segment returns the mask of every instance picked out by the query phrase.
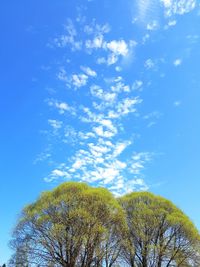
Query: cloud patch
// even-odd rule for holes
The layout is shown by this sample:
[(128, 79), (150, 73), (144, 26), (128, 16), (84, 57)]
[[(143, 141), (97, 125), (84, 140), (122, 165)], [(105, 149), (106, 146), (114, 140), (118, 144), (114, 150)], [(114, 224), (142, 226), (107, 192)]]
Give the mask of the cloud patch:
[(165, 9), (165, 15), (169, 17), (175, 14), (182, 15), (186, 13), (191, 12), (196, 6), (196, 0), (165, 0), (161, 0), (161, 3), (164, 5)]

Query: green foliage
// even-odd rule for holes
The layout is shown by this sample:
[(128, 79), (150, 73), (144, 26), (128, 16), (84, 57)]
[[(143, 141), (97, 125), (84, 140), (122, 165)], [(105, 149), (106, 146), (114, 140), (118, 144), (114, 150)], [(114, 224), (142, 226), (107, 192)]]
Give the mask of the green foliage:
[(124, 259), (132, 266), (141, 266), (145, 267), (150, 266), (183, 266), (183, 261), (186, 266), (199, 266), (197, 262), (199, 253), (199, 242), (200, 240), (198, 232), (187, 216), (179, 209), (169, 201), (159, 196), (156, 196), (147, 192), (141, 192), (139, 193), (132, 193), (125, 196), (119, 200), (125, 211), (129, 230), (127, 241), (127, 245), (124, 247), (123, 254)]
[(59, 266), (70, 267), (110, 267), (114, 266), (149, 267), (168, 267), (172, 266), (181, 267), (196, 267), (200, 266), (199, 256), (200, 254), (199, 247), (200, 239), (199, 234), (195, 227), (186, 215), (179, 209), (169, 201), (159, 196), (146, 192), (142, 192), (132, 193), (118, 199), (114, 198), (112, 194), (107, 190), (103, 188), (93, 188), (84, 183), (68, 182), (61, 185), (51, 191), (45, 192), (33, 203), (24, 208), (14, 232), (11, 244), (15, 251), (10, 266), (21, 267), (25, 266), (36, 267), (41, 266), (55, 267)]
[[(116, 261), (116, 254), (120, 248), (120, 244), (121, 236), (125, 230), (124, 212), (119, 204), (113, 196), (108, 190), (101, 188), (92, 188), (85, 184), (72, 182), (62, 184), (51, 192), (46, 192), (42, 194), (36, 202), (24, 208), (21, 218), (16, 228), (14, 235), (14, 247), (18, 246), (22, 244), (27, 247), (27, 252), (29, 255), (29, 261), (35, 264), (42, 261), (44, 265), (50, 261), (59, 266), (94, 266), (95, 262), (101, 262), (107, 260), (110, 264)], [(111, 246), (115, 246), (115, 250), (111, 250)]]

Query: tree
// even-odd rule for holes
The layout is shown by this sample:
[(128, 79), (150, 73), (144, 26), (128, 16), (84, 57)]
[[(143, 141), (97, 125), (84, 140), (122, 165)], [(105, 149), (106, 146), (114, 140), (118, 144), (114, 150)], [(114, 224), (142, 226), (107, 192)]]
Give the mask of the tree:
[(19, 243), (14, 254), (12, 256), (9, 262), (9, 267), (29, 267), (28, 260), (27, 250), (24, 246)]
[(102, 188), (91, 188), (87, 184), (71, 182), (62, 184), (52, 191), (43, 193), (36, 202), (24, 208), (13, 234), (13, 238), (11, 245), (16, 252), (22, 248), (31, 266), (49, 266), (78, 267), (103, 266), (110, 267), (117, 263), (118, 257), (121, 250), (121, 241), (126, 229), (126, 225), (124, 213), (120, 205), (110, 192)]
[(9, 266), (12, 267), (25, 267), (29, 266), (34, 267), (76, 267), (115, 267), (119, 266), (144, 267), (196, 267), (200, 266), (200, 240), (199, 233), (186, 215), (169, 201), (161, 197), (148, 193), (132, 193), (120, 198), (117, 201), (108, 190), (101, 188), (92, 188), (85, 184), (72, 182), (62, 184), (52, 191), (45, 192), (32, 204), (24, 208), (13, 234), (13, 239), (11, 244), (15, 251)]
[(125, 196), (119, 200), (126, 213), (128, 228), (128, 234), (126, 238), (126, 244), (121, 255), (127, 264), (132, 267), (167, 267), (171, 266), (184, 267), (194, 266), (196, 267), (200, 266), (199, 256), (200, 254), (199, 248), (200, 240), (199, 233), (186, 215), (169, 201), (163, 198), (147, 192), (141, 192), (139, 193), (132, 193)]

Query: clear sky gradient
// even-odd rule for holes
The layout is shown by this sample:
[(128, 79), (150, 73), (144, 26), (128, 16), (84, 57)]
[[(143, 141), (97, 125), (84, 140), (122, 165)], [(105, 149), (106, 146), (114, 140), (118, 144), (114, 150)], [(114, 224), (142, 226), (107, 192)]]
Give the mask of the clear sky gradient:
[(91, 185), (108, 187), (116, 196), (135, 190), (148, 190), (170, 199), (187, 214), (200, 230), (200, 107), (199, 103), (200, 99), (200, 3), (194, 0), (126, 0), (78, 0), (54, 0), (15, 1), (7, 0), (1, 2), (0, 15), (1, 34), (0, 51), (1, 76), (0, 81), (0, 164), (1, 168), (0, 205), (0, 264), (6, 262), (12, 254), (7, 244), (11, 238), (11, 233), (23, 206), (35, 200), (42, 191), (51, 189), (62, 182), (71, 180), (87, 182)]

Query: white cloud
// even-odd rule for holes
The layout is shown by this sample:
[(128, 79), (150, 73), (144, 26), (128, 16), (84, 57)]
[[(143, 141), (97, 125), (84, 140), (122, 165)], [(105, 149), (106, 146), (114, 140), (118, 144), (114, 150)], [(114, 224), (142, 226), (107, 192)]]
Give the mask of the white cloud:
[(172, 104), (176, 107), (179, 107), (181, 105), (181, 101), (179, 100), (176, 101)]
[(161, 0), (161, 1), (164, 5), (166, 8), (170, 8), (172, 6), (173, 2), (173, 0)]
[(145, 164), (151, 160), (152, 158), (152, 153), (146, 152), (141, 152), (137, 153), (135, 152), (132, 157), (129, 163), (129, 169), (130, 173), (134, 174), (135, 175), (141, 175), (141, 172), (144, 168)]
[(73, 107), (72, 107), (65, 102), (60, 102), (56, 100), (49, 100), (48, 103), (49, 106), (52, 106), (56, 108), (56, 110), (57, 108), (60, 114), (65, 114), (63, 113), (68, 112), (72, 114), (72, 115), (76, 115), (76, 109)]
[(89, 35), (93, 34), (94, 32), (94, 28), (90, 25), (85, 25), (84, 28), (84, 32)]
[(148, 39), (150, 38), (150, 34), (145, 34), (142, 39), (142, 44), (145, 44)]
[(89, 51), (87, 52), (92, 52), (93, 49), (105, 49), (105, 44), (106, 42), (104, 40), (104, 35), (110, 31), (110, 27), (109, 24), (99, 25), (94, 21), (89, 25), (85, 25), (84, 30), (85, 33), (89, 35), (93, 35), (93, 38), (89, 39), (88, 38), (85, 42), (85, 48)]
[(79, 88), (86, 85), (87, 84), (88, 76), (84, 74), (73, 74), (72, 77), (72, 83), (75, 87)]
[(152, 121), (147, 124), (147, 128), (149, 128), (155, 125), (157, 123), (154, 121)]
[(140, 152), (138, 153), (134, 153), (132, 157), (133, 160), (136, 161), (141, 160), (143, 163), (143, 161), (147, 161), (151, 160), (152, 156), (152, 153), (146, 152)]
[[(50, 181), (61, 178), (88, 182), (90, 184), (98, 183), (98, 185), (110, 188), (117, 194), (122, 194), (134, 190), (142, 189), (146, 188), (142, 173), (147, 161), (147, 153), (130, 155), (134, 150), (132, 141), (123, 139), (126, 125), (122, 123), (124, 117), (137, 112), (137, 105), (143, 101), (137, 95), (137, 90), (140, 91), (143, 85), (142, 79), (135, 80), (127, 79), (130, 85), (124, 82), (122, 69), (122, 66), (126, 71), (128, 59), (132, 60), (133, 54), (133, 50), (137, 43), (133, 40), (115, 39), (106, 38), (105, 34), (109, 32), (110, 28), (108, 24), (98, 25), (95, 20), (90, 24), (85, 25), (86, 19), (84, 23), (77, 20), (75, 23), (69, 21), (66, 27), (66, 33), (57, 39), (57, 46), (70, 48), (73, 50), (79, 50), (75, 56), (78, 61), (71, 59), (71, 68), (60, 68), (57, 78), (62, 81), (71, 88), (79, 88), (85, 85), (85, 90), (64, 90), (59, 94), (63, 95), (63, 101), (53, 100), (49, 101), (49, 105), (57, 109), (60, 114), (70, 113), (72, 115), (76, 115), (77, 122), (72, 126), (70, 120), (67, 116), (62, 117), (63, 122), (56, 119), (51, 119), (47, 122), (59, 133), (59, 138), (63, 143), (63, 150), (66, 149), (67, 160), (55, 168), (45, 180)], [(112, 72), (108, 73), (106, 67), (91, 65), (94, 63), (112, 65), (117, 65), (109, 68)], [(146, 62), (146, 67), (150, 68), (154, 67), (154, 61), (149, 58)], [(152, 24), (145, 22), (149, 30), (156, 28), (155, 22), (151, 18)], [(76, 108), (69, 103), (76, 97)], [(65, 59), (70, 57), (69, 49), (62, 49), (67, 51)], [(148, 9), (152, 2), (148, 1)], [(81, 25), (80, 29), (74, 25)], [(68, 69), (72, 69), (69, 74)], [(92, 85), (88, 84), (92, 80)], [(84, 56), (80, 55), (84, 52)], [(57, 89), (55, 93), (59, 93)]]
[(177, 23), (177, 21), (175, 20), (171, 20), (168, 22), (168, 26), (175, 26)]
[[(148, 152), (138, 153), (134, 153), (130, 161), (128, 160), (123, 161), (118, 159), (126, 148), (131, 145), (131, 141), (126, 141), (118, 142), (116, 145), (109, 140), (105, 136), (96, 137), (96, 141), (92, 142), (88, 142), (85, 149), (81, 149), (74, 154), (76, 155), (72, 157), (68, 163), (60, 165), (59, 168), (54, 169), (51, 173), (45, 180), (48, 181), (52, 181), (59, 178), (72, 179), (88, 182), (90, 185), (97, 181), (99, 185), (108, 187), (114, 194), (119, 195), (136, 190), (146, 190), (149, 188), (141, 177), (141, 173), (144, 168), (146, 162), (150, 160), (151, 156)], [(104, 121), (103, 124), (110, 127), (110, 122)], [(130, 179), (127, 178), (130, 174), (135, 176)]]
[(106, 138), (110, 138), (114, 136), (115, 134), (116, 136), (117, 130), (115, 127), (114, 130), (108, 129), (106, 129), (102, 126), (96, 126), (98, 127), (93, 127), (93, 130), (98, 136)]
[[(151, 0), (139, 0), (135, 3), (137, 3), (138, 12), (138, 16), (139, 20), (143, 22), (146, 21), (146, 20), (148, 16), (149, 11), (151, 6)], [(137, 17), (136, 20), (137, 22)]]
[(154, 119), (159, 119), (162, 114), (161, 113), (157, 111), (153, 111), (153, 112), (147, 114), (143, 117), (145, 120)]
[(117, 82), (116, 84), (111, 86), (111, 90), (114, 92), (118, 93), (123, 92), (130, 92), (130, 89), (129, 85), (125, 85), (125, 84), (121, 82)]
[(99, 167), (96, 171), (92, 172), (93, 176), (97, 179), (94, 180), (103, 180), (103, 184), (106, 185), (114, 181), (119, 174), (119, 170), (117, 168), (113, 167), (104, 168)]
[(50, 174), (49, 176), (44, 178), (45, 181), (47, 182), (51, 182), (58, 179), (63, 178), (63, 179), (65, 178), (69, 178), (69, 173), (65, 171), (58, 169), (54, 169)]
[(118, 60), (118, 56), (115, 54), (113, 53), (109, 55), (106, 62), (108, 64), (106, 65), (111, 65), (115, 64)]
[(143, 119), (147, 121), (147, 128), (149, 128), (155, 125), (160, 117), (162, 116), (162, 113), (161, 113), (157, 111), (152, 111), (154, 112), (149, 113), (144, 116), (143, 115)]
[(58, 73), (57, 76), (58, 79), (65, 82), (68, 82), (69, 79), (68, 79), (66, 71), (64, 68), (61, 68)]
[(33, 163), (36, 164), (39, 162), (45, 161), (50, 159), (51, 158), (51, 154), (48, 148), (45, 150), (45, 151), (37, 155), (37, 156)]
[(97, 58), (97, 64), (103, 64), (107, 63), (107, 61), (105, 57), (99, 57), (101, 58)]
[(146, 24), (154, 20), (158, 20), (159, 18), (159, 8), (160, 8), (158, 0), (136, 0), (138, 1), (133, 1), (134, 5), (134, 17), (132, 22), (134, 23), (138, 23), (143, 26), (144, 26), (148, 25)]
[[(84, 113), (84, 115), (80, 116), (80, 120), (84, 122), (91, 123), (97, 122), (104, 117), (103, 114), (96, 114), (96, 113), (91, 111), (88, 107), (83, 107), (82, 110)], [(87, 114), (87, 118), (86, 116)]]
[(107, 128), (111, 131), (115, 133), (117, 132), (116, 126), (115, 128), (111, 120), (105, 119), (101, 119), (97, 122), (99, 122), (99, 124)]
[(148, 189), (148, 187), (143, 179), (139, 178), (136, 179), (131, 181), (130, 180), (130, 185), (134, 186), (131, 188), (133, 189), (131, 190), (136, 189), (136, 186), (140, 188), (138, 188), (140, 191), (147, 191)]
[(121, 195), (120, 191), (121, 192), (124, 190), (125, 186), (125, 182), (123, 178), (124, 177), (119, 176), (116, 180), (115, 178), (115, 183), (108, 188), (117, 196), (120, 196)]
[(92, 52), (93, 49), (101, 49), (107, 52), (109, 52), (104, 56), (98, 57), (96, 61), (98, 65), (99, 64), (103, 64), (112, 65), (116, 63), (119, 59), (120, 55), (122, 57), (127, 57), (130, 53), (137, 43), (131, 39), (128, 43), (123, 40), (112, 40), (109, 42), (105, 40), (104, 39), (103, 35), (99, 35), (94, 37), (94, 39), (92, 39), (86, 40), (85, 45), (88, 52)]
[(73, 165), (72, 164), (72, 168), (76, 170), (76, 169), (80, 169), (85, 163), (83, 160), (77, 159)]
[(196, 0), (160, 0), (163, 4), (165, 8), (165, 12), (166, 16), (172, 16), (173, 14), (177, 14), (182, 15), (191, 11), (195, 8), (196, 4)]
[(103, 36), (98, 36), (96, 37), (92, 40), (86, 40), (85, 44), (86, 48), (87, 49), (91, 50), (92, 49), (97, 49), (102, 48), (103, 44)]
[(126, 115), (130, 113), (136, 112), (136, 104), (138, 104), (142, 102), (142, 100), (137, 97), (135, 98), (126, 98), (122, 100), (123, 101), (117, 103), (115, 111), (109, 111), (108, 116), (110, 118), (118, 118), (122, 116)]
[(95, 136), (95, 134), (91, 132), (79, 132), (78, 134), (81, 139), (86, 140), (90, 138), (94, 138)]
[(143, 81), (139, 80), (135, 80), (132, 86), (132, 90), (141, 90), (141, 88), (143, 85)]
[(70, 36), (76, 36), (77, 34), (77, 32), (73, 23), (71, 19), (68, 19), (68, 21), (66, 25), (65, 26), (66, 31), (67, 31)]
[(48, 123), (55, 129), (60, 129), (62, 127), (63, 123), (64, 122), (56, 120), (50, 119), (49, 118)]
[(155, 66), (155, 64), (153, 60), (151, 59), (147, 59), (144, 64), (145, 68), (149, 69), (153, 69)]
[(82, 46), (82, 42), (77, 40), (76, 41), (77, 33), (77, 32), (73, 23), (72, 20), (68, 19), (68, 21), (66, 25), (65, 24), (65, 29), (67, 33), (68, 34), (64, 34), (59, 37), (54, 39), (54, 43), (57, 47), (62, 48), (66, 47), (68, 45), (70, 46), (72, 51), (81, 50)]
[(199, 42), (199, 38), (200, 36), (197, 34), (193, 34), (195, 35), (187, 35), (186, 37), (188, 41), (189, 39), (190, 44), (195, 44)]
[(110, 31), (110, 27), (108, 23), (102, 25), (98, 24), (94, 21), (90, 24), (88, 24), (84, 26), (84, 32), (89, 35), (92, 35), (93, 34), (97, 36), (98, 35), (100, 35), (108, 33)]
[(106, 146), (99, 145), (101, 144), (96, 145), (93, 143), (89, 143), (88, 145), (90, 149), (90, 150), (93, 154), (94, 151), (101, 154), (101, 155), (107, 153), (111, 150), (110, 147)]
[(131, 167), (131, 173), (135, 174), (139, 174), (142, 168), (143, 169), (144, 168), (143, 164), (140, 162), (134, 162)]
[(125, 150), (127, 146), (131, 144), (131, 142), (129, 141), (124, 141), (126, 142), (117, 143), (115, 147), (114, 146), (113, 156), (114, 158), (120, 155), (121, 155), (121, 153)]
[(97, 76), (96, 72), (90, 68), (89, 67), (81, 66), (81, 68), (84, 73), (74, 74), (67, 76), (67, 73), (65, 69), (61, 67), (57, 75), (57, 78), (61, 81), (65, 82), (68, 87), (71, 88), (72, 85), (76, 87), (77, 88), (79, 88), (86, 85), (88, 80), (89, 76), (94, 78), (95, 77)]
[(177, 23), (178, 22), (174, 19), (175, 20), (169, 20), (168, 22), (164, 27), (165, 30), (169, 29), (170, 27), (174, 27)]
[(87, 75), (92, 77), (96, 77), (97, 75), (95, 71), (88, 67), (81, 66), (81, 68), (86, 74)]
[(182, 64), (182, 60), (179, 58), (178, 57), (175, 61), (174, 59), (174, 63), (173, 61), (174, 66), (178, 66)]
[(134, 191), (146, 191), (150, 188), (148, 186), (142, 178), (134, 178), (127, 180), (122, 179), (124, 178), (119, 177), (119, 178), (114, 181), (116, 181), (114, 185), (110, 186), (109, 188), (116, 196), (120, 196), (124, 194), (133, 192)]
[(72, 126), (68, 125), (63, 125), (63, 136), (64, 134), (62, 141), (64, 142), (62, 143), (69, 144), (75, 144), (77, 142), (79, 135), (79, 134)]
[(122, 67), (118, 66), (116, 66), (115, 69), (117, 72), (121, 72), (122, 71)]
[(121, 172), (125, 170), (127, 166), (127, 163), (120, 160), (115, 157), (118, 157), (129, 143), (128, 141), (123, 143), (119, 143), (117, 147), (114, 146), (111, 141), (107, 140), (104, 138), (98, 138), (97, 143), (88, 143), (88, 150), (79, 150), (73, 158), (73, 162), (71, 167), (64, 167), (66, 172), (71, 174), (74, 179), (78, 178), (89, 183), (97, 181), (102, 185), (107, 186), (105, 185), (112, 184), (115, 180), (123, 179), (121, 173)]
[(159, 26), (158, 21), (155, 20), (147, 24), (147, 30), (151, 31), (156, 30), (157, 30)]
[(103, 101), (109, 102), (110, 103), (114, 103), (116, 99), (117, 96), (116, 93), (111, 92), (107, 92), (103, 90), (100, 86), (94, 85), (92, 87), (91, 85), (90, 91), (92, 95), (98, 98)]
[(123, 40), (118, 41), (114, 40), (106, 44), (106, 47), (112, 52), (113, 52), (114, 55), (119, 55), (126, 56), (128, 53), (128, 47), (127, 43)]
[(65, 173), (63, 171), (56, 169), (52, 171), (52, 175), (61, 177), (65, 175)]

